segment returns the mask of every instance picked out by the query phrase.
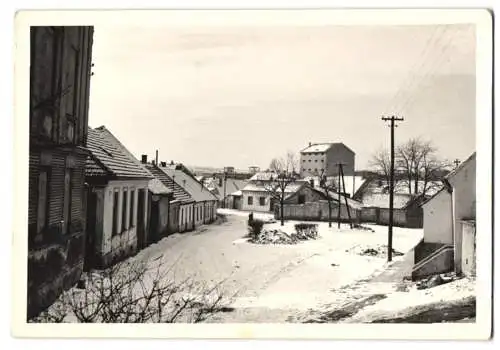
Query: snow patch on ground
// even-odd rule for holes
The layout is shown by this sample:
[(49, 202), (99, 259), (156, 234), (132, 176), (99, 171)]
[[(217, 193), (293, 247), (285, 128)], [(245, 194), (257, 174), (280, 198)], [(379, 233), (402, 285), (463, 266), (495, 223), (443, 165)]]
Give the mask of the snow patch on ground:
[[(462, 300), (466, 298), (475, 296), (475, 281), (467, 278), (463, 278), (455, 281), (428, 289), (419, 290), (414, 287), (407, 292), (393, 292), (388, 294), (386, 298), (373, 305), (367, 307), (363, 309), (351, 318), (346, 320), (346, 322), (353, 323), (357, 323), (368, 322), (375, 319), (385, 319), (398, 317), (408, 312), (409, 309), (412, 308), (435, 303), (442, 303)], [(375, 294), (375, 289), (371, 291)]]
[[(251, 212), (249, 211), (244, 211), (233, 209), (218, 208), (217, 211), (218, 214), (227, 215), (241, 216), (248, 217)], [(252, 212), (253, 214), (254, 219), (257, 219), (265, 221), (274, 221), (274, 214), (272, 213)]]

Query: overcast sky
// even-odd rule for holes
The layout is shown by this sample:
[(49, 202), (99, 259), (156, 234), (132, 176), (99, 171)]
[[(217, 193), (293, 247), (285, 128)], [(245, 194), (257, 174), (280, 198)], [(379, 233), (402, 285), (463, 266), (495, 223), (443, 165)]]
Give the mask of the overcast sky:
[(473, 26), (370, 26), (274, 27), (95, 27), (93, 58), (95, 74), (92, 78), (89, 122), (92, 127), (105, 125), (139, 158), (144, 152), (151, 157), (158, 148), (160, 160), (173, 160), (190, 165), (245, 168), (255, 165), (266, 168), (273, 157), (283, 155), (289, 150), (298, 152), (310, 142), (343, 142), (356, 152), (356, 169), (367, 168), (370, 155), (380, 147), (389, 147), (389, 129), (380, 118), (384, 113), (401, 115), (406, 119), (396, 130), (396, 142), (420, 136), (435, 143), (443, 157), (464, 159), (475, 150), (475, 34)]

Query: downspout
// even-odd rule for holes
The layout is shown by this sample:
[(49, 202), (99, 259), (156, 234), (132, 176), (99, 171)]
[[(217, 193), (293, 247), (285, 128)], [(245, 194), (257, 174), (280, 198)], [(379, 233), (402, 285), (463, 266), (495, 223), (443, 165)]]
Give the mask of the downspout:
[(454, 199), (454, 195), (453, 188), (447, 179), (443, 179), (443, 183), (447, 191), (450, 195), (451, 196), (450, 205), (451, 223), (453, 224), (451, 225), (452, 231), (452, 245), (455, 252), (455, 214)]

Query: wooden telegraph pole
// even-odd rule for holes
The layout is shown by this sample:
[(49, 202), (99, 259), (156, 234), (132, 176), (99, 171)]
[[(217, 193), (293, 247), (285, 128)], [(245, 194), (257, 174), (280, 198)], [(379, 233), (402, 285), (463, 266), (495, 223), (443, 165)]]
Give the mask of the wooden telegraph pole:
[(338, 194), (338, 211), (337, 215), (338, 229), (340, 229), (341, 225), (341, 172), (340, 170), (342, 165), (339, 162), (338, 165), (338, 190), (337, 188)]
[(382, 117), (382, 121), (390, 121), (391, 137), (391, 154), (390, 173), (390, 177), (389, 192), (390, 190), (389, 199), (389, 216), (388, 239), (388, 262), (392, 262), (392, 250), (393, 230), (393, 226), (394, 186), (394, 164), (395, 160), (394, 149), (394, 128), (398, 126), (394, 124), (397, 121), (402, 121), (405, 119), (393, 116), (392, 116), (390, 117)]
[[(342, 184), (344, 197), (347, 211), (350, 226), (351, 230), (353, 228), (349, 205), (347, 200), (346, 191), (345, 185), (343, 167), (341, 163), (340, 166), (340, 171), (342, 179)], [(340, 204), (339, 207), (340, 209)]]
[(340, 230), (341, 216), (341, 193), (345, 194), (344, 195), (345, 202), (349, 221), (351, 229), (353, 228), (352, 225), (352, 221), (349, 207), (346, 195), (346, 191), (344, 178), (343, 165), (346, 165), (342, 163), (337, 163), (338, 169), (338, 210), (337, 217), (338, 227)]

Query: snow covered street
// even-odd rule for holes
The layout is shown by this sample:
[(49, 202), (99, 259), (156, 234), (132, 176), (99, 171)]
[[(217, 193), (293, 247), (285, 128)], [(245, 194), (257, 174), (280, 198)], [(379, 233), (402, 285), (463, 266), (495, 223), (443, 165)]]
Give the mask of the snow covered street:
[[(227, 222), (200, 227), (197, 231), (172, 235), (142, 251), (132, 259), (146, 259), (153, 261), (162, 255), (169, 265), (175, 264), (174, 270), (176, 278), (180, 280), (191, 276), (201, 282), (216, 283), (224, 279), (223, 289), (226, 295), (236, 295), (232, 307), (236, 308), (232, 312), (216, 314), (210, 321), (215, 322), (284, 322), (305, 311), (316, 308), (327, 303), (338, 303), (348, 290), (348, 286), (383, 271), (387, 265), (384, 257), (358, 255), (360, 247), (373, 248), (387, 243), (387, 227), (367, 225), (376, 232), (365, 230), (352, 230), (344, 223), (339, 231), (335, 222), (330, 229), (327, 223), (319, 223), (320, 239), (301, 242), (294, 245), (260, 245), (248, 243), (243, 237), (247, 234), (248, 213), (225, 210), (220, 210), (227, 216)], [(395, 228), (394, 247), (397, 251), (407, 252), (422, 238), (422, 230)], [(269, 214), (256, 214), (254, 218), (271, 219)], [(287, 221), (284, 228), (292, 229), (296, 222)], [(266, 228), (279, 227), (279, 223), (265, 224)], [(396, 262), (402, 257), (395, 257)], [(342, 293), (334, 292), (343, 289)]]

